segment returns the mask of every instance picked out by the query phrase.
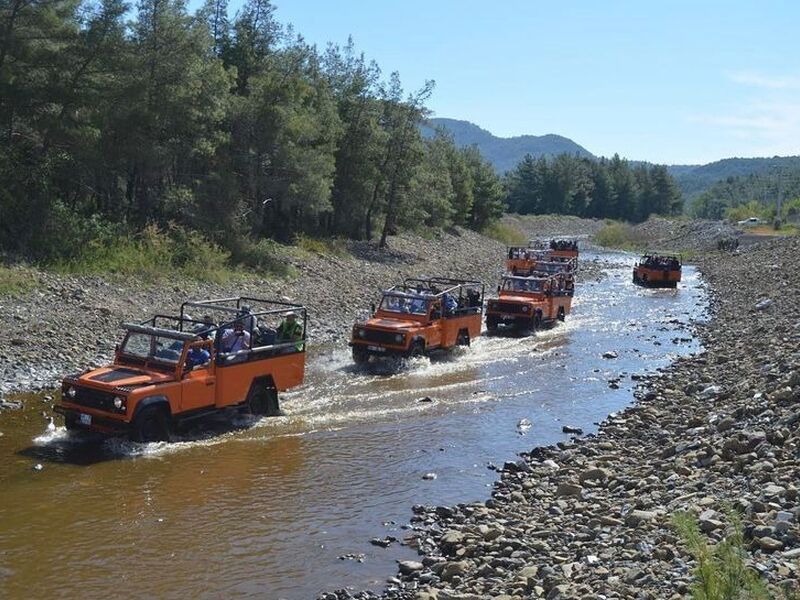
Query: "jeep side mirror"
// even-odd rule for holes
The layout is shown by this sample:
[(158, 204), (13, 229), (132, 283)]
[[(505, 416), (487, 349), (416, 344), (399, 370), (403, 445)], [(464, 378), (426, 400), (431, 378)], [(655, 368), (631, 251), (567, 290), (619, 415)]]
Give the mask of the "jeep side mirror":
[(499, 284), (497, 287), (497, 293), (499, 294), (501, 290), (501, 286)]
[(370, 304), (370, 307), (371, 313), (375, 313), (376, 311), (376, 306), (374, 302)]

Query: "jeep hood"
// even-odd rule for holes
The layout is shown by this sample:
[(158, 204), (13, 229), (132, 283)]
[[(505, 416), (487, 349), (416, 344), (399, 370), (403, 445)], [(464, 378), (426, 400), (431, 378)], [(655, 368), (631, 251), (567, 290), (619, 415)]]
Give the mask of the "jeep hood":
[(420, 327), (420, 323), (418, 321), (402, 319), (385, 318), (381, 317), (382, 318), (371, 318), (366, 322), (366, 327), (371, 327), (395, 330), (400, 330), (416, 328)]
[(136, 387), (155, 384), (173, 380), (174, 378), (171, 374), (167, 374), (148, 371), (122, 366), (114, 366), (96, 369), (82, 375), (78, 379), (78, 383), (82, 384), (99, 385), (115, 388), (120, 387), (136, 386)]

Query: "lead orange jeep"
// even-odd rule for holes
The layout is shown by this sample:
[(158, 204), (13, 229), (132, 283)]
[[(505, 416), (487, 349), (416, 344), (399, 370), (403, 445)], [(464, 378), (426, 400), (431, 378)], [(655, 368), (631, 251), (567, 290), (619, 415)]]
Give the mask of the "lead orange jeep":
[(529, 277), (505, 275), (498, 289), (499, 299), (488, 301), (486, 315), (487, 330), (492, 333), (502, 330), (522, 330), (533, 331), (565, 320), (566, 316), (570, 312), (574, 286), (570, 275), (562, 273), (553, 275), (545, 273), (537, 273)]
[(372, 316), (364, 322), (354, 324), (350, 345), (354, 361), (359, 365), (368, 362), (371, 356), (384, 357), (390, 356), (411, 357), (426, 355), (434, 351), (450, 349), (459, 345), (470, 345), (470, 341), (480, 335), (483, 307), (484, 286), (481, 282), (444, 278), (407, 279), (401, 284), (384, 291), (380, 305), (372, 308)]
[[(179, 316), (156, 315), (144, 322), (123, 324), (124, 336), (115, 353), (114, 364), (67, 377), (63, 380), (61, 400), (54, 410), (63, 415), (67, 430), (81, 428), (109, 434), (126, 433), (135, 441), (144, 442), (168, 440), (172, 430), (179, 425), (232, 407), (252, 414), (273, 416), (279, 414), (278, 392), (301, 384), (304, 377), (307, 314), (304, 306), (262, 299), (242, 297), (183, 303)], [(202, 321), (187, 316), (190, 309), (204, 311)], [(219, 321), (210, 315), (220, 315), (224, 317)]]
[(680, 256), (670, 255), (665, 255), (645, 254), (634, 267), (633, 272), (633, 283), (644, 287), (659, 288), (676, 288), (681, 279), (682, 271), (682, 262)]

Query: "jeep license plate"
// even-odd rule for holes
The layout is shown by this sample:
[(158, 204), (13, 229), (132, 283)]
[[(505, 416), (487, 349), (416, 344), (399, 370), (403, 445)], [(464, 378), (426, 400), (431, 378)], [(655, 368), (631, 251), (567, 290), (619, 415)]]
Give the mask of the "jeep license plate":
[(79, 415), (79, 420), (81, 424), (86, 425), (91, 425), (91, 421), (92, 419), (91, 415), (82, 413), (80, 414)]
[(376, 352), (385, 352), (386, 350), (385, 348), (377, 346), (376, 346), (371, 345), (367, 346), (368, 350)]

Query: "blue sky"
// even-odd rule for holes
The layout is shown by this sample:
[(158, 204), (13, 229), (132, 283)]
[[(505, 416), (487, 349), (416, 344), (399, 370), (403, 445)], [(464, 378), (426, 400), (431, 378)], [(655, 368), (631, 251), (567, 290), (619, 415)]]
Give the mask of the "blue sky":
[[(701, 163), (732, 156), (763, 156), (800, 154), (800, 2), (780, 1), (581, 1), (497, 0), (493, 2), (442, 0), (274, 0), (279, 21), (292, 24), (308, 41), (323, 47), (327, 42), (344, 43), (351, 34), (358, 48), (378, 63), (386, 74), (396, 69), (409, 89), (419, 87), (425, 79), (435, 79), (436, 88), (428, 106), (439, 116), (469, 120), (499, 136), (554, 133), (570, 137), (597, 155), (612, 155), (615, 151), (628, 158), (670, 163)], [(232, 13), (242, 0), (231, 0)]]

